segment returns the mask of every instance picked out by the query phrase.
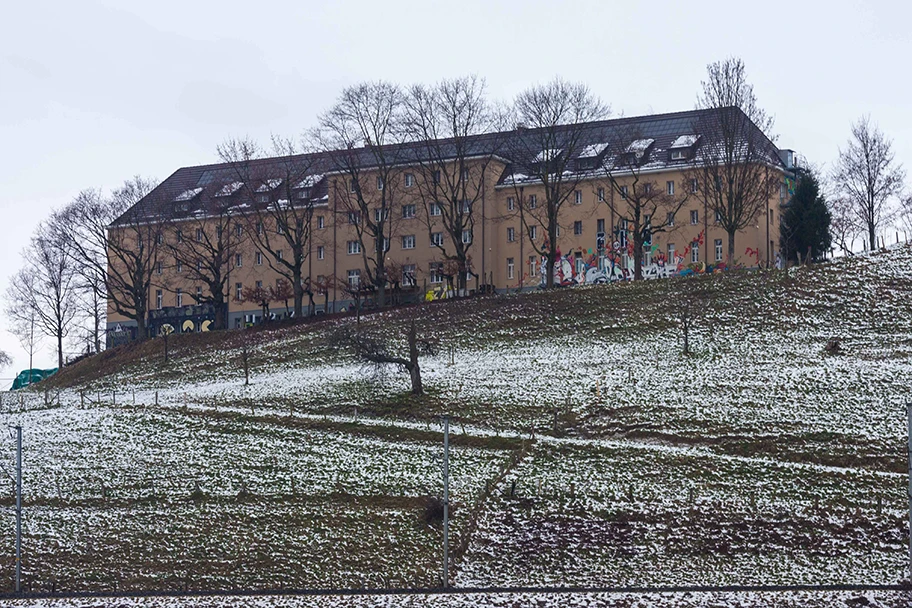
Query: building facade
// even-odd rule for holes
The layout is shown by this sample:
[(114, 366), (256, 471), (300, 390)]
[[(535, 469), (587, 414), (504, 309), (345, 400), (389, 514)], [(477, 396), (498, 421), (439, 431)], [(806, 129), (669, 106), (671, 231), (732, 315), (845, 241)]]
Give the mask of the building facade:
[[(235, 327), (293, 315), (296, 290), (305, 314), (342, 311), (377, 304), (381, 282), (386, 302), (444, 297), (459, 291), (533, 289), (544, 282), (544, 254), (551, 250), (550, 225), (555, 228), (554, 284), (565, 285), (605, 282), (632, 276), (637, 232), (641, 237), (643, 277), (667, 276), (689, 266), (701, 272), (721, 266), (728, 257), (728, 235), (701, 186), (701, 151), (711, 138), (699, 131), (707, 110), (576, 125), (574, 146), (545, 150), (523, 159), (513, 141), (531, 136), (522, 130), (476, 137), (447, 158), (430, 155), (420, 143), (400, 144), (383, 166), (369, 154), (342, 162), (330, 153), (181, 168), (109, 227), (114, 232), (139, 223), (154, 224), (156, 253), (149, 296), (149, 331), (206, 331), (220, 326)], [(780, 218), (794, 168), (794, 154), (768, 143), (763, 164), (774, 182), (748, 224), (734, 235), (734, 255), (745, 267), (777, 264)], [(109, 343), (131, 338), (132, 321), (109, 310)], [(549, 174), (546, 162), (565, 154), (560, 174)]]

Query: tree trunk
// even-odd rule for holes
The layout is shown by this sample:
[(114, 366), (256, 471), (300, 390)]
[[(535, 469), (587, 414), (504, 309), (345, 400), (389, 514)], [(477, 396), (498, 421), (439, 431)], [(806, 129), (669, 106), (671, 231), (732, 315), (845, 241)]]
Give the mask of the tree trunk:
[(304, 288), (302, 282), (301, 272), (300, 269), (295, 269), (293, 273), (294, 301), (294, 314), (295, 318), (301, 318), (303, 315), (303, 308)]
[[(728, 258), (727, 265), (730, 267), (734, 265), (735, 247), (735, 231), (728, 231)], [(707, 257), (708, 255), (708, 236), (706, 236), (705, 241), (707, 248)]]
[(634, 248), (633, 252), (634, 258), (634, 280), (637, 281), (642, 280), (642, 269), (643, 247), (643, 243), (641, 238), (634, 236)]
[(421, 377), (419, 364), (416, 362), (408, 365), (408, 370), (410, 374), (411, 382), (411, 393), (414, 395), (423, 395), (423, 387)]
[(61, 369), (64, 367), (64, 363), (62, 345), (63, 337), (61, 332), (58, 332), (57, 337), (58, 368)]
[(873, 222), (869, 222), (868, 225), (869, 246), (869, 250), (872, 251), (876, 250), (877, 246), (876, 245), (875, 226)]
[(223, 302), (215, 301), (213, 303), (215, 310), (215, 315), (214, 324), (216, 330), (227, 329), (227, 321), (225, 308), (226, 308)]
[(135, 319), (137, 323), (137, 341), (143, 341), (147, 339), (147, 326), (145, 316), (145, 310), (137, 314)]

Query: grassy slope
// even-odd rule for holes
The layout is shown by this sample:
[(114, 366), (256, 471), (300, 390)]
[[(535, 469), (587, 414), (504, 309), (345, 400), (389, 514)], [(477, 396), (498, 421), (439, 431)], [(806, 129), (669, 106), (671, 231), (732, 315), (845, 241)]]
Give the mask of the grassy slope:
[[(163, 362), (160, 341), (115, 350), (66, 369), (54, 379), (69, 407), (12, 416), (41, 431), (32, 448), (45, 464), (35, 475), (31, 575), (38, 585), (55, 576), (68, 588), (111, 585), (112, 571), (122, 586), (177, 586), (195, 570), (194, 586), (432, 583), (438, 531), (421, 523), (422, 495), (437, 491), (435, 415), (453, 413), (466, 456), (457, 465), (457, 583), (474, 584), (892, 581), (900, 578), (904, 561), (904, 397), (908, 395), (912, 346), (912, 250), (902, 249), (784, 273), (736, 274), (448, 302), (369, 315), (362, 324), (397, 339), (411, 318), (455, 352), (426, 360), (423, 366), (429, 396), (418, 401), (405, 394), (406, 379), (397, 373), (375, 378), (337, 349), (331, 336), (339, 318), (291, 327), (173, 337), (170, 362)], [(695, 355), (682, 357), (673, 314), (683, 291), (697, 285), (711, 293), (706, 317), (694, 331)], [(245, 339), (252, 351), (253, 385), (244, 388), (238, 355)], [(825, 355), (822, 347), (830, 336), (843, 339), (844, 355)], [(187, 497), (197, 481), (209, 496), (200, 502)], [(184, 533), (189, 541), (168, 546), (162, 539)], [(87, 410), (73, 409), (86, 390)], [(117, 489), (103, 500), (100, 483)], [(252, 553), (236, 548), (254, 537)], [(144, 486), (156, 474), (172, 480)], [(72, 443), (60, 448), (61, 428)]]

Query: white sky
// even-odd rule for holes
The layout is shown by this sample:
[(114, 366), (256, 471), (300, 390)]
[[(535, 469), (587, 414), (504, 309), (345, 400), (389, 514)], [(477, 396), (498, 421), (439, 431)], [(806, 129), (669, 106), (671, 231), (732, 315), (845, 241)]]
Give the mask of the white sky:
[[(163, 179), (179, 167), (216, 161), (215, 146), (226, 137), (248, 135), (264, 142), (271, 133), (293, 136), (310, 126), (344, 86), (363, 80), (385, 79), (405, 84), (475, 73), (486, 78), (491, 97), (506, 99), (531, 84), (559, 76), (585, 82), (618, 113), (630, 115), (692, 109), (707, 63), (733, 55), (743, 58), (761, 105), (776, 118), (777, 144), (801, 151), (813, 163), (831, 165), (848, 136), (851, 122), (867, 112), (894, 141), (897, 158), (912, 170), (912, 123), (909, 116), (910, 83), (904, 66), (912, 55), (909, 31), (911, 3), (882, 1), (756, 2), (708, 1), (592, 2), (464, 0), (444, 3), (389, 0), (354, 2), (256, 1), (43, 1), (5, 2), (0, 29), (0, 292), (19, 266), (19, 254), (38, 222), (85, 187), (114, 187), (136, 173)], [(27, 358), (14, 337), (0, 332), (0, 348), (15, 356), (15, 371), (26, 368)], [(36, 358), (37, 367), (54, 366), (50, 342)]]

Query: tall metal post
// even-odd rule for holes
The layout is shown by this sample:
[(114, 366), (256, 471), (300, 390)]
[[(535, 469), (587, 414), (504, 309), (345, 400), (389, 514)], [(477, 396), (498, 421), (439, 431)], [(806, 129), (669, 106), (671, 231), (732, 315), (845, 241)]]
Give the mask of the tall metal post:
[(16, 568), (15, 589), (16, 593), (20, 593), (21, 589), (21, 535), (22, 507), (21, 503), (22, 497), (22, 426), (16, 425), (17, 439), (17, 475), (16, 508)]
[(908, 483), (908, 493), (909, 511), (908, 515), (910, 536), (909, 541), (909, 571), (910, 581), (912, 581), (912, 400), (907, 400), (906, 404), (907, 408), (907, 424), (908, 456), (909, 460), (908, 471), (909, 476)]
[(443, 588), (448, 588), (448, 536), (449, 514), (449, 471), (448, 467), (449, 449), (449, 416), (443, 416), (444, 428), (444, 443), (443, 476), (444, 488), (443, 501)]

